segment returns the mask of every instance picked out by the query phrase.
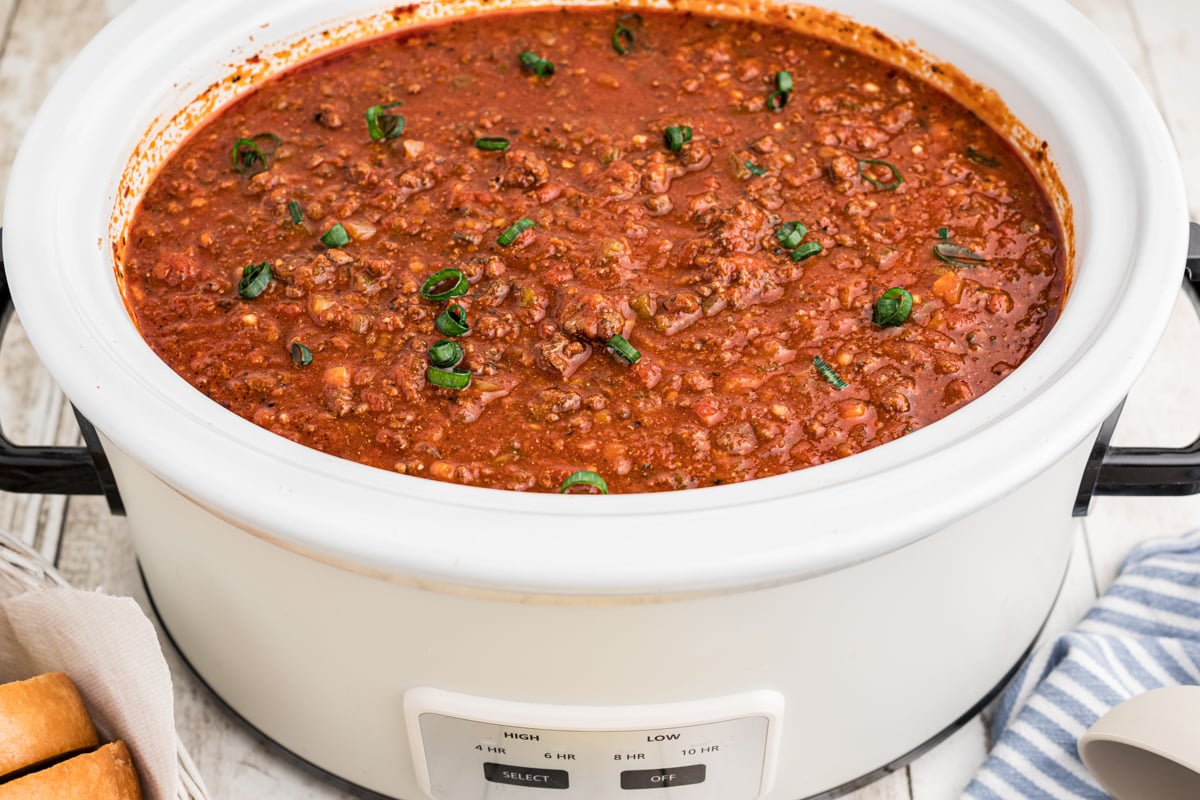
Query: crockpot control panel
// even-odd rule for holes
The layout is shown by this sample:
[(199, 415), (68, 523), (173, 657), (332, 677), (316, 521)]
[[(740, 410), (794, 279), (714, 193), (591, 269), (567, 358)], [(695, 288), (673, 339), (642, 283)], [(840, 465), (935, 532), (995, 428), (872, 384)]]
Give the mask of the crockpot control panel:
[(761, 691), (680, 703), (634, 706), (566, 706), (500, 701), (420, 687), (405, 693), (405, 712), (418, 778), (425, 793), (434, 800), (490, 799), (533, 800), (757, 800), (768, 793), (773, 781), (783, 699), (776, 691)]

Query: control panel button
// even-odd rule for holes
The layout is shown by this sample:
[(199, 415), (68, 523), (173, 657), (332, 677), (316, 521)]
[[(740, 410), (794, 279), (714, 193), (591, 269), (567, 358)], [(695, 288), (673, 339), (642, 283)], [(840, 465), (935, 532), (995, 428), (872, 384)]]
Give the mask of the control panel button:
[(655, 705), (593, 706), (533, 704), (476, 697), (425, 687), (407, 689), (404, 703), (419, 785), (429, 800), (542, 800), (762, 800), (771, 796), (784, 702), (781, 694), (768, 690)]
[(538, 768), (513, 766), (489, 762), (484, 762), (483, 767), (485, 779), (490, 782), (522, 786), (555, 789), (569, 789), (569, 775), (567, 771)]
[(623, 771), (620, 776), (621, 788), (626, 790), (649, 789), (677, 786), (682, 786), (703, 783), (706, 777), (706, 764), (695, 764), (681, 767)]

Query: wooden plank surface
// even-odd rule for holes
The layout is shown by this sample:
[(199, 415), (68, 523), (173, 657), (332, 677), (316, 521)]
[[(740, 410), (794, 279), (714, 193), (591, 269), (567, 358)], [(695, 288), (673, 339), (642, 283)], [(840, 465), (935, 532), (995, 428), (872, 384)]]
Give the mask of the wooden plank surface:
[[(1200, 72), (1200, 50), (1187, 34), (1200, 29), (1200, 4), (1185, 0), (1070, 0), (1105, 33), (1150, 89), (1174, 133), (1189, 186), (1193, 216), (1200, 217), (1200, 116), (1192, 83)], [(71, 57), (105, 22), (129, 4), (129, 0), (0, 0), (0, 157), (0, 187), (7, 182), (8, 167), (20, 137), (44, 95)], [(178, 727), (216, 797), (273, 800), (327, 800), (348, 795), (286, 763), (212, 702), (169, 646), (164, 648), (175, 678)], [(103, 500), (0, 495), (0, 523), (51, 555), (60, 551), (59, 566), (75, 585), (131, 595), (146, 605), (124, 519), (111, 517)], [(1179, 534), (1200, 521), (1200, 498), (1137, 500), (1100, 499), (1081, 529), (1063, 595), (1048, 632), (1069, 628), (1110, 580), (1128, 548), (1149, 536)], [(1190, 369), (1192, 344), (1200, 341), (1200, 327), (1182, 302), (1153, 362), (1133, 392), (1118, 434), (1119, 441), (1139, 444), (1188, 441), (1200, 428), (1200, 414), (1189, 411), (1200, 397), (1200, 370)], [(77, 435), (67, 407), (16, 325), (6, 338), (0, 361), (0, 417), (6, 430), (22, 442), (72, 442)], [(957, 796), (987, 752), (986, 720), (979, 718), (910, 766), (850, 796), (854, 800), (948, 800)]]

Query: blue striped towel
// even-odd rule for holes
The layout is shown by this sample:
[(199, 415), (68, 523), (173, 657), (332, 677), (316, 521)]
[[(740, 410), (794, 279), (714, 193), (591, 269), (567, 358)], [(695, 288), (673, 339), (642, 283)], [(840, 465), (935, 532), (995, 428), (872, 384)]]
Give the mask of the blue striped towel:
[(1200, 683), (1200, 535), (1199, 531), (1182, 538), (1149, 542), (1135, 549), (1122, 565), (1119, 577), (1075, 629), (1036, 649), (1004, 694), (993, 719), (993, 750), (962, 796), (974, 800), (1061, 800), (1079, 798), (1102, 800), (1109, 798), (1083, 765), (1076, 750), (1078, 739), (1098, 718), (1123, 700), (1157, 687)]

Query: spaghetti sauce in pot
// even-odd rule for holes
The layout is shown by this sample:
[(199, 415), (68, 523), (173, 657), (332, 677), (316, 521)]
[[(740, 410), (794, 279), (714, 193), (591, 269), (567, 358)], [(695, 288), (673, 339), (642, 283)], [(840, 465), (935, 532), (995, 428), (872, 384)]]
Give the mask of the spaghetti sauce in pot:
[(774, 475), (854, 454), (934, 422), (994, 386), (1036, 348), (1059, 314), (1068, 279), (1060, 227), (1042, 187), (1014, 149), (963, 106), (902, 70), (787, 27), (662, 11), (560, 9), (493, 14), (419, 26), (299, 65), (266, 82), (208, 120), (173, 155), (147, 189), (129, 229), (124, 271), (127, 299), (145, 341), (181, 376), (224, 407), (280, 435), (335, 455), (410, 475), (511, 490), (558, 491), (565, 483), (628, 492), (687, 489)]

